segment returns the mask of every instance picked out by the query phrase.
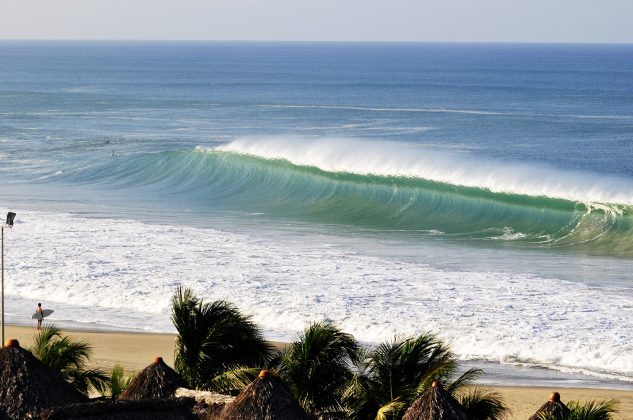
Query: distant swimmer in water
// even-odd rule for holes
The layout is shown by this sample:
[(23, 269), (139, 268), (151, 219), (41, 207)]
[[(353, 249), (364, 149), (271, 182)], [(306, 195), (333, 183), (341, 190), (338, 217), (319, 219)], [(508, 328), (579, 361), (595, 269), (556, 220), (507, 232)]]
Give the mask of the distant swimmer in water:
[(110, 140), (106, 140), (105, 143), (106, 144), (110, 144)]
[[(42, 305), (41, 303), (38, 303), (35, 312), (37, 313), (41, 313), (43, 312)], [(41, 328), (43, 317), (39, 317), (41, 318), (37, 319), (37, 330), (41, 330)]]
[(112, 153), (112, 155), (113, 157), (117, 155), (115, 155), (115, 151), (113, 148)]

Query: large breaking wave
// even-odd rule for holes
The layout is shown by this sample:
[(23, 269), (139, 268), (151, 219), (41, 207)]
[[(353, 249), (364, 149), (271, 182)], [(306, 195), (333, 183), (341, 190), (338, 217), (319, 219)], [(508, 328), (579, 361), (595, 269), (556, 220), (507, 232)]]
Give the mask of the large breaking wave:
[(542, 245), (579, 248), (625, 255), (633, 254), (633, 183), (629, 180), (526, 164), (495, 162), (466, 154), (438, 152), (412, 145), (349, 139), (242, 139), (219, 147), (121, 157), (101, 166), (73, 175), (85, 182), (106, 182), (121, 187), (147, 187), (212, 208), (262, 212), (270, 216), (337, 224), (351, 224), (373, 229), (401, 230), (421, 233), (430, 232), (463, 238), (509, 240)]

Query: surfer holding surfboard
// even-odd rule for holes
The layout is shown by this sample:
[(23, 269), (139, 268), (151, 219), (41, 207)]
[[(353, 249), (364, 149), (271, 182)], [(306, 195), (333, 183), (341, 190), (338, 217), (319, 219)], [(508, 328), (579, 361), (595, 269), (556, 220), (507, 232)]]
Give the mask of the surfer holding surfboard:
[(35, 312), (32, 316), (32, 319), (36, 319), (38, 323), (37, 324), (37, 330), (41, 330), (42, 320), (46, 317), (53, 313), (53, 310), (43, 309), (41, 303), (38, 303)]

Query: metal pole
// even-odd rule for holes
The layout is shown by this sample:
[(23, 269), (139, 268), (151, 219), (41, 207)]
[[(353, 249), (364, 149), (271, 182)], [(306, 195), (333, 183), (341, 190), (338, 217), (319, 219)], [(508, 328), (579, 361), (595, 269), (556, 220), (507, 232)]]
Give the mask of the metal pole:
[(2, 265), (1, 272), (1, 310), (1, 339), (0, 343), (4, 346), (5, 336), (4, 310), (4, 224), (0, 227), (1, 233), (1, 262), (2, 260), (1, 267)]

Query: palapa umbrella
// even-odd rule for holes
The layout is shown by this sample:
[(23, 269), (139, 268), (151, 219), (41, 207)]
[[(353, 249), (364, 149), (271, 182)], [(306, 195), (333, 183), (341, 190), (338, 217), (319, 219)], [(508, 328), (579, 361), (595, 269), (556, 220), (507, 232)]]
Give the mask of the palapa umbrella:
[(29, 352), (21, 348), (17, 340), (8, 340), (0, 351), (0, 405), (8, 417), (19, 419), (38, 417), (42, 410), (52, 407), (87, 401), (87, 397), (76, 390), (65, 381), (61, 376), (44, 365)]
[(433, 382), (432, 386), (421, 394), (410, 406), (403, 417), (403, 420), (469, 420), (468, 416), (459, 402), (444, 390), (439, 382)]
[(307, 420), (311, 418), (300, 406), (286, 389), (279, 379), (271, 374), (266, 370), (262, 370), (257, 378), (239, 394), (235, 400), (224, 410), (218, 418), (224, 420), (285, 420), (289, 419), (298, 420)]
[(123, 393), (119, 396), (118, 400), (162, 399), (167, 398), (173, 398), (177, 389), (188, 386), (182, 377), (165, 363), (161, 357), (155, 357), (153, 363), (145, 368), (136, 376)]
[(529, 420), (539, 420), (541, 415), (547, 415), (557, 419), (564, 419), (569, 414), (570, 410), (565, 404), (561, 402), (560, 398), (560, 394), (557, 392), (551, 392), (549, 399), (543, 406), (541, 406), (533, 416), (531, 416)]

